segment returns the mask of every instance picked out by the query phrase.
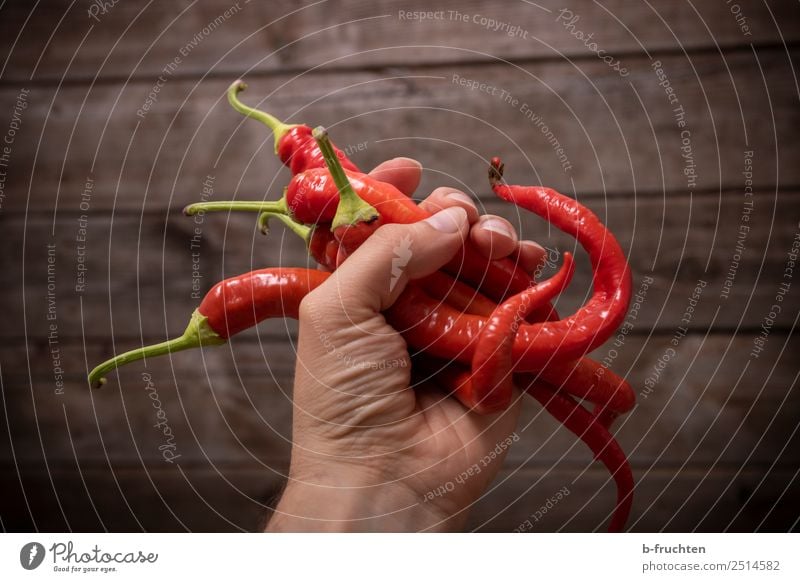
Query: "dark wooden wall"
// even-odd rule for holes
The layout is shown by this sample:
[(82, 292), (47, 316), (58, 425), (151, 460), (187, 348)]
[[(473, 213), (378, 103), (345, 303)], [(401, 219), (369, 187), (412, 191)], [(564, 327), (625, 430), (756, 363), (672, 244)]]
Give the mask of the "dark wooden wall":
[[(288, 175), (275, 160), (265, 128), (234, 113), (224, 100), (224, 89), (240, 76), (251, 85), (242, 98), (287, 119), (328, 125), (341, 146), (364, 144), (354, 157), (363, 168), (400, 154), (417, 157), (426, 167), (422, 193), (444, 183), (468, 190), (490, 211), (509, 217), (527, 237), (564, 250), (573, 244), (540, 222), (490, 198), (485, 182), (485, 158), (503, 155), (509, 181), (544, 183), (575, 194), (611, 225), (630, 257), (636, 291), (649, 276), (653, 280), (624, 344), (596, 351), (639, 390), (658, 380), (616, 432), (631, 457), (638, 485), (631, 527), (635, 530), (785, 530), (797, 527), (800, 459), (797, 319), (800, 273), (784, 278), (800, 217), (800, 112), (796, 64), (800, 56), (800, 12), (795, 2), (637, 2), (409, 1), (137, 2), (125, 0), (90, 18), (91, 2), (5, 2), (0, 9), (0, 140), (15, 124), (0, 209), (3, 309), (1, 328), (0, 526), (7, 530), (256, 530), (265, 505), (281, 484), (289, 450), (294, 324), (271, 322), (225, 346), (131, 365), (99, 392), (86, 388), (85, 371), (110, 354), (179, 334), (193, 308), (191, 240), (195, 224), (179, 213), (212, 175), (214, 199), (278, 197)], [(517, 442), (499, 479), (474, 510), (471, 526), (484, 531), (510, 531), (564, 486), (571, 493), (534, 526), (536, 531), (600, 529), (613, 503), (613, 486), (585, 449), (532, 404), (525, 408)], [(256, 266), (305, 263), (303, 245), (276, 226), (268, 240), (255, 232), (253, 217), (217, 215), (204, 219), (199, 264), (203, 287)], [(151, 376), (181, 455), (173, 464), (164, 462), (143, 372)], [(758, 358), (750, 354), (784, 282), (791, 283)], [(591, 280), (584, 263), (562, 305), (568, 311), (583, 299)], [(523, 114), (522, 102), (542, 118), (570, 161), (566, 171), (543, 130)], [(699, 279), (706, 282), (685, 335), (672, 344)], [(519, 104), (453, 82), (453, 74), (507, 91)], [(399, 11), (444, 10), (443, 18), (419, 21), (401, 18)], [(481, 16), (520, 27), (514, 34), (486, 29)], [(682, 106), (691, 150), (685, 150), (674, 108)], [(662, 68), (679, 102), (671, 105), (655, 69)], [(602, 49), (628, 71), (622, 76), (592, 51)], [(562, 6), (579, 16), (569, 29), (556, 19)], [(161, 75), (162, 85), (150, 110), (137, 116)], [(55, 357), (63, 370), (63, 390), (56, 385)], [(752, 151), (752, 178), (745, 177), (746, 151)], [(79, 266), (84, 266), (85, 288), (76, 290)], [(467, 15), (467, 23), (450, 17), (449, 9)], [(592, 33), (596, 48), (575, 37)], [(228, 8), (233, 14), (203, 31)], [(683, 172), (693, 163), (695, 179)]]

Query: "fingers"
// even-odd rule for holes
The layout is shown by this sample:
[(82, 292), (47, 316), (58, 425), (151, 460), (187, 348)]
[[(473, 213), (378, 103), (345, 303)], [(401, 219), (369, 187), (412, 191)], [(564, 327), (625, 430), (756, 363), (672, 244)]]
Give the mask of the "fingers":
[(414, 159), (402, 157), (398, 157), (384, 162), (379, 165), (368, 174), (379, 181), (390, 183), (407, 196), (411, 196), (418, 186), (421, 178), (422, 167), (420, 163)]
[(470, 197), (462, 191), (449, 187), (438, 187), (425, 199), (418, 205), (428, 212), (433, 214), (442, 210), (456, 206), (464, 209), (467, 213), (469, 224), (474, 224), (479, 218), (479, 212), (476, 206)]
[(494, 215), (480, 215), (478, 208), (469, 196), (463, 192), (450, 187), (439, 187), (419, 205), (427, 211), (433, 213), (452, 207), (461, 207), (467, 212), (468, 220), (471, 226), (470, 239), (477, 249), (485, 256), (493, 260), (508, 257), (516, 260), (525, 271), (532, 273), (537, 270), (545, 255), (544, 249), (539, 245), (531, 241), (519, 241), (516, 231), (509, 221)]
[(511, 223), (500, 217), (492, 215), (484, 215), (471, 227), (470, 238), (474, 244), (484, 256), (493, 260), (509, 256), (518, 249), (518, 238), (516, 232)]
[(547, 253), (545, 249), (537, 243), (532, 241), (525, 240), (519, 242), (516, 251), (513, 255), (522, 269), (529, 273), (533, 274), (542, 267), (546, 259)]
[[(475, 247), (485, 256), (493, 260), (508, 257), (517, 262), (524, 271), (532, 273), (539, 269), (545, 258), (546, 251), (534, 241), (520, 241), (515, 229), (509, 221), (494, 215), (481, 215), (476, 205), (468, 194), (451, 187), (438, 187), (419, 206), (433, 214), (452, 207), (461, 207), (467, 214), (467, 220), (471, 227), (469, 237)], [(421, 178), (421, 164), (412, 158), (398, 157), (380, 164), (369, 174), (379, 180), (391, 183), (406, 195), (412, 195), (418, 186)]]
[(330, 313), (331, 318), (339, 317), (351, 321), (367, 318), (388, 308), (397, 299), (409, 280), (426, 276), (441, 268), (463, 245), (468, 235), (467, 213), (460, 208), (451, 208), (438, 213), (423, 221), (410, 224), (388, 224), (380, 228), (370, 237), (338, 268), (330, 279), (306, 297), (309, 301), (327, 306), (336, 306), (336, 313)]

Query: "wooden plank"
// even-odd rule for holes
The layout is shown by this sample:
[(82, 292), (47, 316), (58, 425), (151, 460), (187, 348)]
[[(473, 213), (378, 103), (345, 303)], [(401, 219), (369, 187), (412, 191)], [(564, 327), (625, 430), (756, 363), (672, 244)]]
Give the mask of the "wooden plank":
[[(520, 69), (504, 65), (411, 67), (395, 74), (360, 72), (254, 79), (243, 99), (266, 108), (285, 119), (327, 125), (341, 147), (355, 150), (354, 159), (366, 169), (397, 155), (416, 156), (426, 167), (420, 193), (447, 183), (486, 197), (486, 159), (498, 154), (507, 162), (507, 178), (513, 183), (541, 183), (566, 191), (605, 196), (654, 195), (666, 198), (675, 193), (721, 192), (743, 189), (744, 151), (753, 151), (753, 186), (760, 191), (800, 184), (797, 141), (792, 130), (798, 111), (788, 56), (773, 49), (759, 53), (705, 54), (690, 57), (668, 56), (659, 59), (686, 116), (683, 130), (649, 58), (632, 57), (630, 77), (621, 78), (601, 62), (545, 63)], [(140, 84), (54, 87), (31, 87), (6, 177), (3, 210), (88, 214), (114, 208), (164, 212), (198, 200), (211, 175), (213, 198), (277, 198), (288, 177), (272, 153), (272, 140), (261, 125), (232, 111), (223, 97), (230, 78), (202, 82), (170, 80), (158, 92), (158, 99), (142, 119), (138, 114), (151, 88)], [(0, 90), (0, 109), (11, 112), (20, 91), (17, 87)], [(498, 96), (453, 82), (454, 76), (498, 88)], [(771, 116), (743, 116), (742, 111), (763, 111), (769, 101)], [(683, 158), (681, 131), (689, 130), (687, 157)], [(519, 101), (514, 105), (503, 102), (501, 90)], [(696, 174), (696, 181), (684, 175), (688, 163)]]
[[(196, 469), (185, 473), (153, 467), (120, 469), (97, 468), (47, 471), (23, 468), (22, 478), (33, 519), (28, 512), (15, 476), (15, 467), (4, 466), (1, 477), (5, 494), (0, 501), (0, 516), (7, 531), (187, 531), (256, 531), (261, 527), (268, 503), (278, 486), (261, 468), (220, 468)], [(795, 472), (748, 469), (741, 472), (726, 470), (707, 476), (701, 471), (661, 471), (642, 476), (638, 483), (629, 529), (642, 532), (731, 531), (789, 531), (798, 513), (798, 484)], [(530, 469), (514, 474), (501, 472), (492, 489), (472, 509), (468, 530), (512, 532), (529, 518), (534, 532), (602, 530), (613, 503), (613, 491), (604, 472), (592, 469), (580, 475), (557, 467), (545, 469)], [(564, 486), (570, 492), (534, 521), (535, 512)]]
[[(7, 467), (2, 476), (3, 489), (7, 494), (0, 508), (4, 529), (8, 531), (72, 531), (76, 532), (129, 531), (181, 532), (186, 531), (255, 531), (263, 520), (271, 501), (280, 490), (282, 479), (270, 471), (254, 467), (247, 471), (229, 470), (222, 466), (184, 472), (177, 467), (122, 467), (74, 465), (67, 469), (52, 469), (44, 471), (38, 467)], [(20, 491), (20, 480), (25, 494)]]
[[(24, 241), (24, 254), (11, 244), (0, 247), (0, 260), (12, 267), (0, 272), (0, 283), (7, 292), (11, 308), (0, 337), (45, 338), (50, 331), (48, 283), (54, 282), (59, 338), (115, 338), (123, 343), (143, 336), (153, 338), (179, 334), (200, 297), (218, 280), (265, 266), (308, 266), (305, 244), (276, 225), (269, 239), (256, 232), (254, 215), (207, 215), (203, 221), (198, 249), (191, 246), (196, 222), (179, 214), (138, 216), (127, 213), (111, 217), (91, 216), (82, 228), (79, 217), (58, 218), (53, 236), (52, 216), (6, 217), (3, 230), (9, 241)], [(770, 192), (757, 193), (748, 222), (743, 222), (745, 197), (732, 192), (722, 198), (673, 196), (667, 201), (647, 197), (635, 200), (589, 198), (585, 202), (609, 225), (628, 254), (634, 277), (634, 292), (643, 294), (631, 323), (639, 333), (655, 329), (673, 333), (688, 309), (696, 308), (685, 325), (691, 329), (759, 327), (773, 304), (797, 227), (794, 221), (800, 207), (800, 196), (795, 192), (774, 197)], [(506, 216), (526, 236), (559, 251), (574, 250), (574, 241), (559, 233), (553, 233), (541, 219), (495, 199), (483, 205), (482, 210)], [(578, 268), (573, 283), (557, 304), (562, 313), (571, 313), (583, 302), (592, 282), (585, 254), (578, 250)], [(791, 292), (776, 325), (788, 328), (800, 304), (800, 296)], [(287, 328), (282, 321), (264, 324), (262, 331), (285, 338)], [(740, 225), (751, 228), (743, 240), (744, 254), (735, 266)], [(690, 305), (699, 280), (707, 283), (699, 292), (699, 306)], [(54, 245), (55, 272), (49, 262), (49, 244)], [(76, 240), (83, 229), (87, 243)], [(82, 273), (83, 291), (76, 291)]]
[[(26, 462), (44, 455), (53, 462), (64, 462), (76, 456), (82, 462), (98, 464), (107, 458), (119, 463), (170, 463), (164, 457), (167, 447), (179, 454), (181, 467), (209, 460), (218, 463), (247, 462), (259, 459), (286, 465), (291, 439), (291, 396), (295, 346), (283, 342), (258, 343), (237, 341), (233, 345), (183, 353), (131, 365), (110, 376), (107, 387), (96, 392), (89, 389), (85, 380), (86, 362), (97, 362), (111, 354), (103, 345), (67, 346), (60, 353), (65, 371), (63, 394), (57, 394), (46, 348), (27, 354), (23, 348), (2, 348), (4, 399), (18, 462)], [(800, 434), (795, 434), (800, 399), (792, 357), (798, 348), (798, 338), (774, 331), (759, 358), (747, 360), (755, 336), (689, 335), (674, 348), (669, 337), (629, 336), (608, 363), (618, 374), (626, 376), (638, 395), (638, 407), (618, 424), (617, 435), (636, 466), (726, 464), (771, 463), (785, 445), (787, 449), (779, 461), (782, 466), (800, 462)], [(510, 451), (508, 463), (514, 466), (563, 460), (579, 464), (591, 461), (589, 452), (527, 397), (518, 430), (521, 440)], [(162, 409), (173, 438), (155, 428)], [(599, 359), (610, 356), (603, 348), (594, 355)]]
[[(719, 470), (709, 474), (702, 470), (685, 470), (668, 469), (638, 475), (633, 508), (628, 526), (630, 531), (646, 532), (729, 531), (789, 531), (799, 511), (796, 493), (800, 487), (794, 472), (772, 472), (767, 475), (761, 470), (745, 470), (740, 473), (729, 470)], [(530, 471), (515, 475), (501, 474), (486, 502), (478, 504), (470, 518), (471, 529), (496, 532), (513, 531), (519, 528), (532, 532), (568, 531), (604, 531), (615, 500), (615, 488), (602, 473), (591, 471), (581, 474), (553, 469), (549, 472)], [(558, 499), (557, 492), (565, 487), (569, 494)]]
[[(118, 3), (108, 10), (90, 15), (91, 5), (69, 5), (65, 2), (48, 2), (33, 9), (23, 2), (4, 7), (0, 54), (10, 54), (5, 76), (55, 79), (66, 73), (73, 78), (155, 77), (178, 56), (176, 75), (232, 74), (251, 69), (267, 73), (314, 67), (371, 67), (404, 66), (409, 62), (450, 63), (480, 60), (546, 58), (596, 58), (592, 51), (603, 50), (624, 62), (629, 52), (702, 49), (779, 42), (779, 32), (788, 43), (800, 38), (796, 7), (786, 2), (768, 7), (755, 0), (739, 0), (740, 14), (734, 14), (729, 5), (717, 3), (669, 3), (653, 7), (616, 0), (599, 4), (584, 0), (571, 2), (566, 13), (562, 2), (547, 0), (535, 3), (511, 2), (499, 4), (489, 0), (445, 1), (433, 6), (421, 0), (397, 2), (355, 0), (343, 4), (279, 1), (263, 4), (223, 0), (199, 3)], [(423, 21), (407, 14), (419, 12), (437, 12)]]

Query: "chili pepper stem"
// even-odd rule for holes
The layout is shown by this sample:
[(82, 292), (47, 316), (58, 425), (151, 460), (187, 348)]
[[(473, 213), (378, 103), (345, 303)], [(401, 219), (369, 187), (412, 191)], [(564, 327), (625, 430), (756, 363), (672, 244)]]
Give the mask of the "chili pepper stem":
[(270, 212), (262, 212), (259, 216), (258, 220), (260, 229), (263, 234), (268, 234), (269, 230), (268, 222), (271, 218), (275, 218), (279, 220), (289, 229), (305, 241), (306, 245), (310, 244), (312, 232), (312, 228), (296, 221), (286, 214)]
[(94, 387), (99, 387), (106, 383), (106, 374), (123, 365), (149, 357), (153, 357), (206, 345), (219, 345), (226, 341), (210, 327), (207, 321), (207, 317), (195, 310), (192, 315), (189, 324), (183, 334), (179, 337), (156, 344), (129, 351), (103, 362), (92, 370), (89, 375), (89, 384)]
[(491, 187), (502, 181), (504, 170), (504, 164), (499, 157), (493, 157), (490, 163), (489, 176), (489, 180)]
[(361, 198), (358, 195), (352, 187), (331, 142), (327, 132), (324, 127), (318, 127), (313, 130), (312, 134), (320, 149), (329, 171), (339, 191), (339, 202), (336, 213), (331, 225), (331, 231), (343, 226), (348, 226), (359, 223), (369, 223), (378, 219), (379, 215), (376, 209)]
[(240, 113), (261, 122), (273, 131), (275, 152), (278, 152), (280, 140), (290, 131), (299, 124), (287, 124), (279, 120), (273, 116), (263, 111), (247, 106), (238, 99), (238, 94), (248, 87), (243, 80), (237, 80), (231, 85), (227, 91), (227, 97), (229, 102), (234, 109)]
[(222, 201), (194, 203), (187, 206), (183, 209), (183, 213), (188, 216), (196, 215), (200, 213), (226, 211), (231, 212), (235, 211), (252, 212), (268, 212), (274, 214), (288, 214), (289, 210), (285, 198), (282, 198), (276, 201)]

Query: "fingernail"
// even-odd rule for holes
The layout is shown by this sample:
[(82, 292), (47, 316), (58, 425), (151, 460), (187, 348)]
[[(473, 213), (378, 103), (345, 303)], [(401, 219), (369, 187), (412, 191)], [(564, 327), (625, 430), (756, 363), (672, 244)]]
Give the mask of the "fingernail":
[(462, 224), (466, 221), (467, 217), (466, 211), (460, 207), (452, 207), (441, 211), (426, 219), (425, 222), (438, 231), (445, 233), (454, 233), (459, 231)]
[(512, 239), (516, 239), (515, 235), (510, 228), (508, 224), (501, 220), (493, 218), (489, 218), (481, 222), (480, 226), (484, 229)]
[(535, 250), (535, 251), (543, 256), (547, 255), (547, 252), (544, 247), (537, 243), (533, 241), (526, 241), (528, 240), (518, 243), (522, 246), (528, 247)]
[(414, 167), (422, 169), (422, 164), (417, 160), (410, 158), (400, 156), (402, 157), (397, 157), (390, 160), (395, 163), (401, 163), (404, 165), (400, 166), (404, 168), (409, 167)]
[(460, 191), (455, 190), (447, 194), (446, 197), (455, 200), (475, 206), (474, 203), (470, 197), (464, 193)]

